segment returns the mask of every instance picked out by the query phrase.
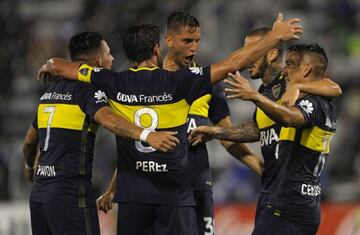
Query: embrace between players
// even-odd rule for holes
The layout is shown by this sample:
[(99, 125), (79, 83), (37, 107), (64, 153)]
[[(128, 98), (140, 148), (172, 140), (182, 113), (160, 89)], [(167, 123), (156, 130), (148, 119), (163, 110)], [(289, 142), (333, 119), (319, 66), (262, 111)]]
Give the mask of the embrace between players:
[[(323, 49), (317, 45), (296, 45), (291, 47), (286, 58), (285, 66), (281, 69), (281, 42), (299, 38), (303, 31), (297, 18), (284, 21), (280, 13), (272, 28), (256, 29), (246, 37), (244, 46), (223, 60), (206, 67), (197, 66), (193, 60), (199, 48), (201, 34), (200, 25), (196, 18), (184, 12), (175, 12), (168, 17), (165, 40), (168, 47), (168, 53), (163, 62), (161, 56), (159, 28), (151, 24), (138, 24), (129, 26), (123, 36), (123, 50), (134, 66), (125, 71), (111, 72), (112, 58), (109, 46), (99, 33), (86, 32), (75, 35), (70, 41), (69, 48), (72, 62), (57, 58), (50, 59), (39, 71), (39, 77), (47, 73), (62, 77), (53, 83), (41, 97), (34, 121), (25, 138), (24, 151), (26, 173), (31, 180), (34, 171), (34, 183), (30, 198), (31, 223), (33, 234), (100, 234), (95, 198), (91, 185), (91, 173), (96, 126), (100, 124), (115, 134), (118, 154), (118, 164), (108, 190), (97, 200), (97, 206), (106, 213), (112, 206), (112, 202), (118, 203), (117, 234), (214, 234), (214, 215), (211, 174), (205, 141), (217, 137), (229, 153), (262, 176), (262, 189), (257, 209), (254, 234), (306, 234), (316, 234), (320, 221), (319, 201), (321, 189), (319, 178), (328, 154), (330, 142), (336, 127), (335, 110), (332, 98), (341, 94), (341, 88), (324, 76), (327, 65), (327, 58)], [(230, 86), (225, 90), (229, 97), (252, 101), (257, 105), (252, 123), (234, 126), (230, 120), (230, 113), (224, 95), (221, 80), (228, 78), (225, 82)], [(238, 72), (247, 68), (252, 79), (261, 78), (263, 83), (258, 91), (253, 90), (247, 81)], [(260, 141), (264, 163), (242, 143)], [(34, 165), (38, 144), (40, 149), (38, 162), (34, 170)], [(208, 127), (208, 119), (215, 125)]]

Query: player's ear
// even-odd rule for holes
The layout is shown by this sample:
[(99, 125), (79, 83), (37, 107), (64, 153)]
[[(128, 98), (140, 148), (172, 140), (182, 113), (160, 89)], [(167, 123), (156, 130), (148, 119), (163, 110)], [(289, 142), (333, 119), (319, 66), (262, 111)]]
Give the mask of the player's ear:
[(272, 63), (276, 61), (278, 57), (279, 51), (280, 50), (273, 48), (275, 49), (272, 49), (267, 53), (266, 58), (268, 62)]
[(305, 77), (309, 76), (312, 71), (312, 66), (310, 64), (306, 64), (303, 69), (303, 77)]
[(95, 59), (94, 57), (95, 61), (94, 61), (96, 66), (98, 67), (102, 67), (102, 59), (100, 55), (95, 55)]
[(159, 44), (157, 44), (154, 46), (153, 53), (155, 55), (160, 56), (161, 54), (161, 50)]
[(168, 48), (172, 48), (173, 46), (173, 38), (171, 34), (166, 34), (165, 37), (165, 41), (168, 47)]

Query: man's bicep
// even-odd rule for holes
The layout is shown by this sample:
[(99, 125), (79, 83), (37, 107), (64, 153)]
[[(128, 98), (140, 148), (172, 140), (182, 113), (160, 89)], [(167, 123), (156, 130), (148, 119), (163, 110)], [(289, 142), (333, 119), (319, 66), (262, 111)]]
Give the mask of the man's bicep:
[(35, 128), (31, 126), (28, 130), (25, 137), (25, 144), (32, 145), (37, 144), (38, 142), (38, 132)]

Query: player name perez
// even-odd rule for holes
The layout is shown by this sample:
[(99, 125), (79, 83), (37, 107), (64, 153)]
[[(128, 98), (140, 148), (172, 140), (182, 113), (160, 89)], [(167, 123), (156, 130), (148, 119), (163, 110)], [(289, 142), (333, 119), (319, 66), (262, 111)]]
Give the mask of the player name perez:
[(138, 170), (146, 172), (168, 172), (167, 164), (160, 164), (156, 162), (152, 161), (136, 161), (136, 170)]
[(148, 96), (143, 94), (136, 95), (134, 94), (126, 94), (119, 92), (118, 92), (117, 96), (117, 100), (122, 102), (129, 103), (150, 103), (165, 102), (172, 101), (173, 99), (173, 95), (169, 93), (164, 92), (163, 94), (159, 95)]

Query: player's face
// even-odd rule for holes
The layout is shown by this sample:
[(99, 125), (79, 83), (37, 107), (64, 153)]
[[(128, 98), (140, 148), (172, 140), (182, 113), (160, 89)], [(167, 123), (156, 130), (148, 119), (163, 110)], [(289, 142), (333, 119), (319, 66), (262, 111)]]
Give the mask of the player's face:
[[(248, 67), (248, 71), (252, 79), (256, 79), (263, 78), (267, 65), (266, 56), (263, 56), (255, 62), (255, 63)], [(261, 37), (259, 36), (249, 36), (245, 38), (245, 41), (244, 46), (247, 46), (252, 44), (261, 39)]]
[(110, 49), (107, 43), (103, 40), (101, 43), (100, 58), (100, 66), (106, 69), (111, 69), (112, 65), (113, 58), (110, 52)]
[(181, 67), (188, 67), (192, 65), (193, 58), (194, 58), (199, 49), (201, 33), (200, 28), (196, 28), (182, 27), (180, 31), (180, 32), (173, 33), (171, 36), (172, 38), (172, 47), (170, 47), (171, 52), (174, 60), (177, 65)]
[(285, 65), (282, 71), (282, 75), (287, 77), (286, 78), (286, 79), (290, 84), (297, 83), (301, 82), (303, 78), (303, 72), (301, 60), (301, 56), (295, 52), (291, 51), (289, 53), (286, 58)]

